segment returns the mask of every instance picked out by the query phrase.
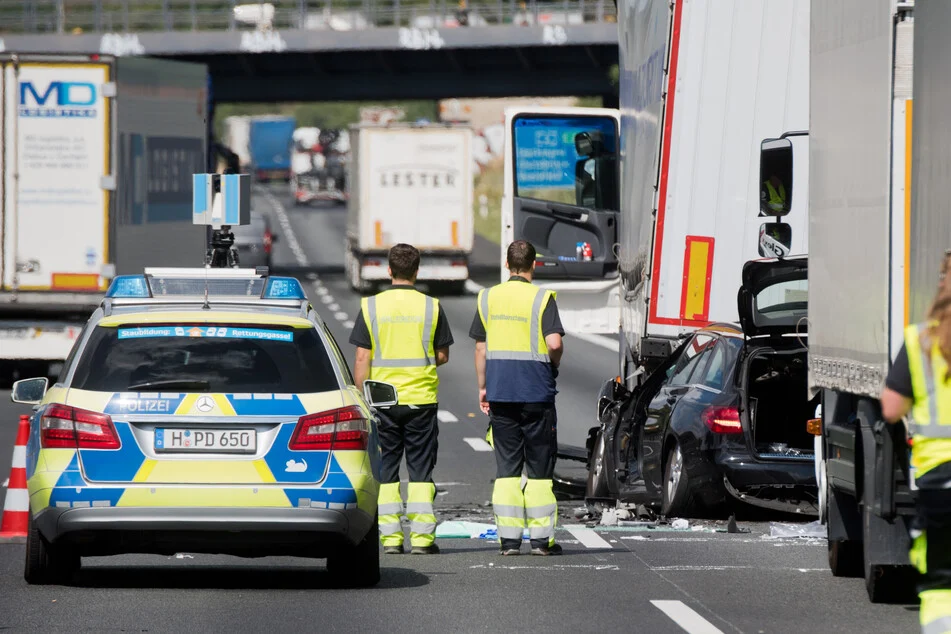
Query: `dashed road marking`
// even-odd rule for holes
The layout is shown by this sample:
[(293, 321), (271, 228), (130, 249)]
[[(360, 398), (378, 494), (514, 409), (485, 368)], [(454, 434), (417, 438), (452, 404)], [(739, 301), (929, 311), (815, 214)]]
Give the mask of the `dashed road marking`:
[(485, 287), (470, 279), (465, 281), (465, 290), (470, 293), (476, 294)]
[(439, 410), (437, 413), (437, 418), (439, 422), (444, 423), (456, 423), (459, 419), (455, 415), (450, 412), (446, 410)]
[(316, 293), (322, 296), (329, 295), (329, 290), (325, 287), (321, 285), (319, 286), (315, 285), (315, 289)]
[(9, 483), (9, 478), (8, 478), (4, 480), (1, 486), (3, 487), (7, 487)]
[(486, 564), (469, 565), (469, 569), (481, 569), (522, 570), (557, 570), (586, 569), (604, 571), (619, 571), (619, 566), (611, 564), (565, 564), (543, 565), (508, 565)]
[(343, 312), (337, 312), (333, 315), (337, 320), (343, 322), (348, 320), (348, 316), (347, 313)]
[(328, 305), (328, 309), (332, 311), (340, 311), (340, 305), (336, 303), (333, 303)]
[(667, 615), (672, 620), (689, 634), (723, 634), (723, 632), (712, 624), (691, 608), (681, 601), (673, 600), (652, 600), (651, 603)]
[(321, 301), (325, 304), (330, 304), (334, 302), (334, 298), (330, 295), (328, 294), (324, 294), (320, 296)]
[(494, 450), (484, 439), (480, 438), (464, 438), (464, 441), (472, 447), (472, 449), (478, 452), (490, 452)]
[(587, 548), (592, 549), (612, 549), (612, 545), (597, 534), (597, 533), (590, 529), (578, 527), (571, 527), (565, 526), (564, 528), (582, 544)]
[(354, 327), (355, 323), (351, 320), (348, 320), (343, 322), (344, 327), (351, 329)]

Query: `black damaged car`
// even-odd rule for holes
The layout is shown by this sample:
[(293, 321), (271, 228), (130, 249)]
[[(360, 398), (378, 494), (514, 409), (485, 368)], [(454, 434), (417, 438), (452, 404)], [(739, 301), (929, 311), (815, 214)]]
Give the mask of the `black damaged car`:
[(818, 492), (814, 467), (814, 438), (807, 430), (807, 421), (813, 418), (820, 397), (809, 398), (807, 387), (806, 311), (807, 307), (807, 259), (757, 260), (745, 264), (738, 299), (741, 325), (714, 324), (691, 333), (673, 354), (631, 392), (613, 380), (605, 384), (598, 406), (600, 425), (589, 433), (589, 470), (585, 500), (590, 508), (618, 501), (658, 508), (664, 516), (689, 516), (708, 513), (733, 500), (769, 509), (817, 515)]

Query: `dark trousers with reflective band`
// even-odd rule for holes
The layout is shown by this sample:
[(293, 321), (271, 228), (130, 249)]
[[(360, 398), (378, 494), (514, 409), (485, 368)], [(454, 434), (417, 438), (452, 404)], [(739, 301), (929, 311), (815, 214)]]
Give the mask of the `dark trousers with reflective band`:
[(919, 486), (915, 527), (912, 533), (913, 543), (910, 555), (911, 562), (922, 574), (918, 588), (921, 601), (920, 618), (922, 634), (940, 634), (951, 633), (951, 488), (942, 488), (951, 484), (951, 463), (945, 463), (923, 475), (918, 482)]
[(400, 491), (400, 466), (405, 453), (409, 479), (406, 504), (406, 515), (411, 525), (411, 545), (424, 547), (432, 544), (435, 536), (436, 520), (433, 507), (435, 489), (432, 474), (437, 458), (438, 440), (437, 405), (414, 407), (401, 405), (378, 410), (381, 421), (378, 429), (382, 454), (381, 485), (379, 497), (379, 522), (383, 546), (401, 545), (404, 540), (400, 519), (403, 512), (403, 503)]
[[(518, 548), (521, 544), (523, 532), (527, 525), (533, 548), (554, 545), (554, 534), (557, 512), (557, 504), (552, 489), (552, 480), (557, 452), (556, 415), (554, 404), (540, 403), (497, 403), (490, 403), (490, 420), (494, 450), (497, 462), (497, 475), (493, 492), (493, 505), (501, 548)], [(524, 491), (521, 486), (523, 464), (528, 478)]]

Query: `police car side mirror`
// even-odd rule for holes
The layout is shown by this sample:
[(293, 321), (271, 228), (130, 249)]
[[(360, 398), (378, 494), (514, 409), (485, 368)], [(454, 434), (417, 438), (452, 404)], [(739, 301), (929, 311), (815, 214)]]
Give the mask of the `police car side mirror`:
[(23, 379), (15, 382), (12, 387), (11, 400), (16, 403), (25, 404), (39, 404), (42, 400), (46, 393), (48, 388), (48, 379), (44, 377), (40, 378)]
[(386, 407), (393, 406), (398, 404), (398, 397), (396, 389), (393, 385), (384, 382), (369, 380), (364, 380), (363, 389), (365, 398), (370, 405), (374, 407)]

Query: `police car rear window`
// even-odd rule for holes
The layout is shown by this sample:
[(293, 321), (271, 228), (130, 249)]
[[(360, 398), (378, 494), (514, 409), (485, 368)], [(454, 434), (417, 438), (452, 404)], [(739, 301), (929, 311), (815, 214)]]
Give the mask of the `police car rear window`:
[(155, 325), (150, 324), (95, 328), (78, 364), (70, 387), (84, 390), (112, 392), (135, 391), (173, 391), (233, 393), (306, 393), (339, 390), (340, 385), (328, 352), (314, 328), (298, 329), (275, 326), (246, 326), (238, 324), (194, 325), (185, 324)]

